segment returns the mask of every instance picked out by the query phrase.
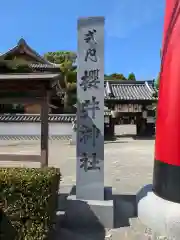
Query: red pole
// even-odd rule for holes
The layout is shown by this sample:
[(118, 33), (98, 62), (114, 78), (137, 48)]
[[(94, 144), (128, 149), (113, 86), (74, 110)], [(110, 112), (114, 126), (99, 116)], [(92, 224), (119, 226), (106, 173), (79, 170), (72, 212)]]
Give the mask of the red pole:
[(160, 197), (170, 201), (180, 203), (180, 0), (166, 0), (165, 20), (163, 42), (162, 57), (160, 79), (159, 96), (156, 129), (155, 156), (153, 186), (154, 193)]

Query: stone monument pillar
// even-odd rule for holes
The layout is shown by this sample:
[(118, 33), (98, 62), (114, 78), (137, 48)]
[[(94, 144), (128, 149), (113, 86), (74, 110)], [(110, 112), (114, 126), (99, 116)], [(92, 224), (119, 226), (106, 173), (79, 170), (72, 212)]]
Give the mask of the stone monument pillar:
[(77, 123), (76, 156), (77, 160), (76, 169), (76, 196), (69, 196), (67, 200), (73, 200), (70, 205), (71, 221), (72, 224), (72, 214), (74, 218), (73, 224), (76, 224), (87, 227), (99, 223), (107, 228), (113, 228), (114, 221), (113, 212), (113, 200), (105, 200), (104, 175), (104, 17), (89, 17), (87, 18), (80, 18), (78, 21), (78, 60), (77, 83)]
[(77, 182), (76, 192), (77, 198), (91, 200), (104, 200), (104, 17), (95, 17), (93, 18), (78, 19), (78, 61), (77, 84), (77, 142), (77, 173), (76, 184)]

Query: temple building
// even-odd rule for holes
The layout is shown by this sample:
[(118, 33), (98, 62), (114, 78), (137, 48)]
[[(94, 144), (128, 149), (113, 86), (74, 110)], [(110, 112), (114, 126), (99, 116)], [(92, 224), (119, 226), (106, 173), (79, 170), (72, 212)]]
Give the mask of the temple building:
[[(8, 51), (0, 56), (6, 62), (14, 60), (20, 63), (23, 68), (23, 73), (27, 74), (32, 73), (36, 74), (40, 73), (44, 73), (51, 74), (60, 73), (60, 66), (57, 64), (51, 63), (41, 56), (33, 49), (28, 45), (24, 39), (20, 39), (16, 46), (12, 48)], [(28, 104), (24, 103), (26, 104), (20, 105), (16, 104), (8, 105), (1, 104), (0, 109), (0, 113), (23, 113), (36, 114), (40, 112), (40, 106), (37, 104)], [(62, 87), (58, 86), (57, 81), (56, 81), (53, 87), (53, 92), (51, 95), (51, 103), (49, 106), (49, 113), (56, 112), (61, 112), (63, 111), (63, 107), (62, 98), (59, 97), (59, 94), (61, 94), (61, 88)], [(8, 70), (4, 69), (1, 62), (0, 70), (0, 74), (9, 74)], [(59, 83), (63, 84), (63, 83), (62, 79), (59, 79)], [(14, 70), (16, 74), (17, 72), (18, 74), (19, 69), (18, 70)], [(58, 103), (56, 104), (57, 100), (58, 98)], [(55, 104), (52, 103), (55, 102)], [(21, 73), (22, 75), (22, 70)]]
[(154, 104), (156, 104), (157, 100), (154, 96), (155, 94), (154, 81), (128, 81), (130, 80), (122, 81), (118, 80), (114, 81), (112, 80), (108, 80), (110, 81), (105, 81), (105, 103), (108, 107), (108, 108), (112, 110), (118, 120), (121, 121), (121, 119), (129, 119), (133, 120), (136, 117), (141, 116), (143, 112), (147, 111), (147, 115), (154, 117), (154, 113), (153, 108)]
[(158, 100), (155, 96), (156, 91), (154, 85), (154, 81), (123, 81), (115, 80), (117, 81), (110, 80), (105, 82), (105, 103), (108, 108), (112, 110), (116, 124), (124, 124), (124, 123), (128, 124), (132, 123), (137, 125), (137, 133), (140, 135), (150, 135), (154, 134), (155, 130), (155, 113), (154, 109)]

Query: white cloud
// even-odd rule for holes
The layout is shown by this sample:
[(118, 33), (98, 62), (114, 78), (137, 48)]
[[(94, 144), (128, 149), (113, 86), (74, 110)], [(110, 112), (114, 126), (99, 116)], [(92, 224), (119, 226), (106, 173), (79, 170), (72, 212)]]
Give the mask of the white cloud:
[(114, 4), (112, 0), (112, 8), (111, 8), (109, 13), (107, 14), (106, 23), (107, 34), (114, 37), (124, 38), (128, 36), (134, 32), (134, 31), (143, 26), (148, 24), (149, 23), (157, 21), (157, 19), (163, 15), (164, 1), (165, 0), (114, 0)]

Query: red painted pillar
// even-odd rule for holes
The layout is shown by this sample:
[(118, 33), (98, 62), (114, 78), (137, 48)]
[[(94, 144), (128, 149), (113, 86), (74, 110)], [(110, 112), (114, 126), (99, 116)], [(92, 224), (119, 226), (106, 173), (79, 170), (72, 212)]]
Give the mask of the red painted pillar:
[(156, 195), (167, 200), (180, 203), (180, 0), (166, 0), (165, 21), (163, 41), (160, 81), (158, 108), (156, 131), (155, 154), (154, 174), (153, 183), (153, 190)]

